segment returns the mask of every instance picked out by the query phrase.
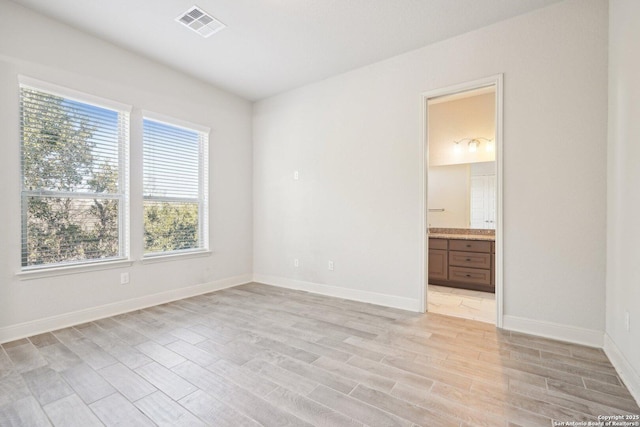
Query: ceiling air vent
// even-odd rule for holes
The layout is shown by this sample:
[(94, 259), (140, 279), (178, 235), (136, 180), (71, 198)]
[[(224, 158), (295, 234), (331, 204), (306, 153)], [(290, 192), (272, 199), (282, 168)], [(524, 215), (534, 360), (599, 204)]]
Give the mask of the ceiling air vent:
[(196, 6), (194, 6), (176, 18), (176, 21), (182, 24), (202, 36), (206, 38), (223, 29), (227, 26), (219, 21), (203, 10)]

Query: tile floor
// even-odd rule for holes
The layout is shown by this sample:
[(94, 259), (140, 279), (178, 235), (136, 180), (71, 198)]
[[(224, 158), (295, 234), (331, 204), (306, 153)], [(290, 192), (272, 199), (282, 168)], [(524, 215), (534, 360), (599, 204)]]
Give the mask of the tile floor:
[(496, 314), (495, 294), (487, 292), (477, 291), (448, 287), (433, 285), (428, 285), (428, 312), (475, 320), (495, 324)]
[(498, 329), (492, 324), (431, 313), (421, 314), (252, 283), (5, 343), (0, 346), (0, 427), (184, 426), (250, 426), (354, 426), (551, 427), (555, 422), (595, 422), (599, 415), (640, 414), (640, 410), (602, 350)]

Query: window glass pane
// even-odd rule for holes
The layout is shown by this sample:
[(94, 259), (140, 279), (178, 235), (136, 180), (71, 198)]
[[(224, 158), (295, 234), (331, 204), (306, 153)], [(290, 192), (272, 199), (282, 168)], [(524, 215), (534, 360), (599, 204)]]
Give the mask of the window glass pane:
[(206, 133), (145, 118), (143, 122), (143, 172), (145, 256), (171, 252), (206, 248), (207, 200), (206, 196), (207, 166), (206, 168), (208, 138)]
[(125, 233), (126, 173), (126, 150), (128, 126), (128, 113), (69, 99), (21, 84), (21, 152), (23, 208), (22, 225), (22, 268), (92, 261), (124, 256), (126, 251), (121, 233)]
[(116, 192), (118, 188), (119, 130), (119, 112), (62, 98), (54, 95), (23, 87), (21, 90), (22, 100), (21, 106), (22, 128), (23, 178), (24, 189), (31, 190), (73, 191), (92, 192)]
[(119, 227), (118, 222), (120, 201), (116, 199), (96, 199), (44, 197), (32, 196), (26, 198), (26, 241), (23, 247), (23, 266), (68, 263), (112, 258), (119, 256)]
[(144, 158), (144, 196), (150, 196), (199, 198), (199, 166), (200, 132), (186, 129), (146, 119), (143, 124), (144, 130), (143, 144)]
[(175, 251), (199, 248), (199, 206), (197, 202), (191, 203), (169, 202), (144, 201), (144, 225), (145, 253), (149, 253)]

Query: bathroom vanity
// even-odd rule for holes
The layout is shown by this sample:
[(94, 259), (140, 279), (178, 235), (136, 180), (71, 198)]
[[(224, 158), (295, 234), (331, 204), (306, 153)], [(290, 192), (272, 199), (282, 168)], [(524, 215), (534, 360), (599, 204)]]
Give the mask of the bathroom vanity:
[(495, 236), (484, 231), (480, 234), (473, 234), (471, 230), (463, 230), (454, 233), (452, 229), (429, 231), (429, 248), (428, 261), (429, 267), (428, 278), (429, 284), (431, 284), (490, 292), (495, 292)]

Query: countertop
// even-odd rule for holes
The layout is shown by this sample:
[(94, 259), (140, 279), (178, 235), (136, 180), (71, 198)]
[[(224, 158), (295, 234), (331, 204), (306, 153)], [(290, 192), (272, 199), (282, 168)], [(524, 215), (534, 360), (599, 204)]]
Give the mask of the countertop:
[(459, 234), (437, 233), (429, 233), (428, 236), (429, 238), (444, 239), (452, 239), (467, 240), (490, 241), (495, 241), (495, 235), (470, 234)]
[(473, 240), (480, 241), (495, 241), (495, 231), (488, 229), (458, 228), (428, 227), (428, 238), (447, 239)]

